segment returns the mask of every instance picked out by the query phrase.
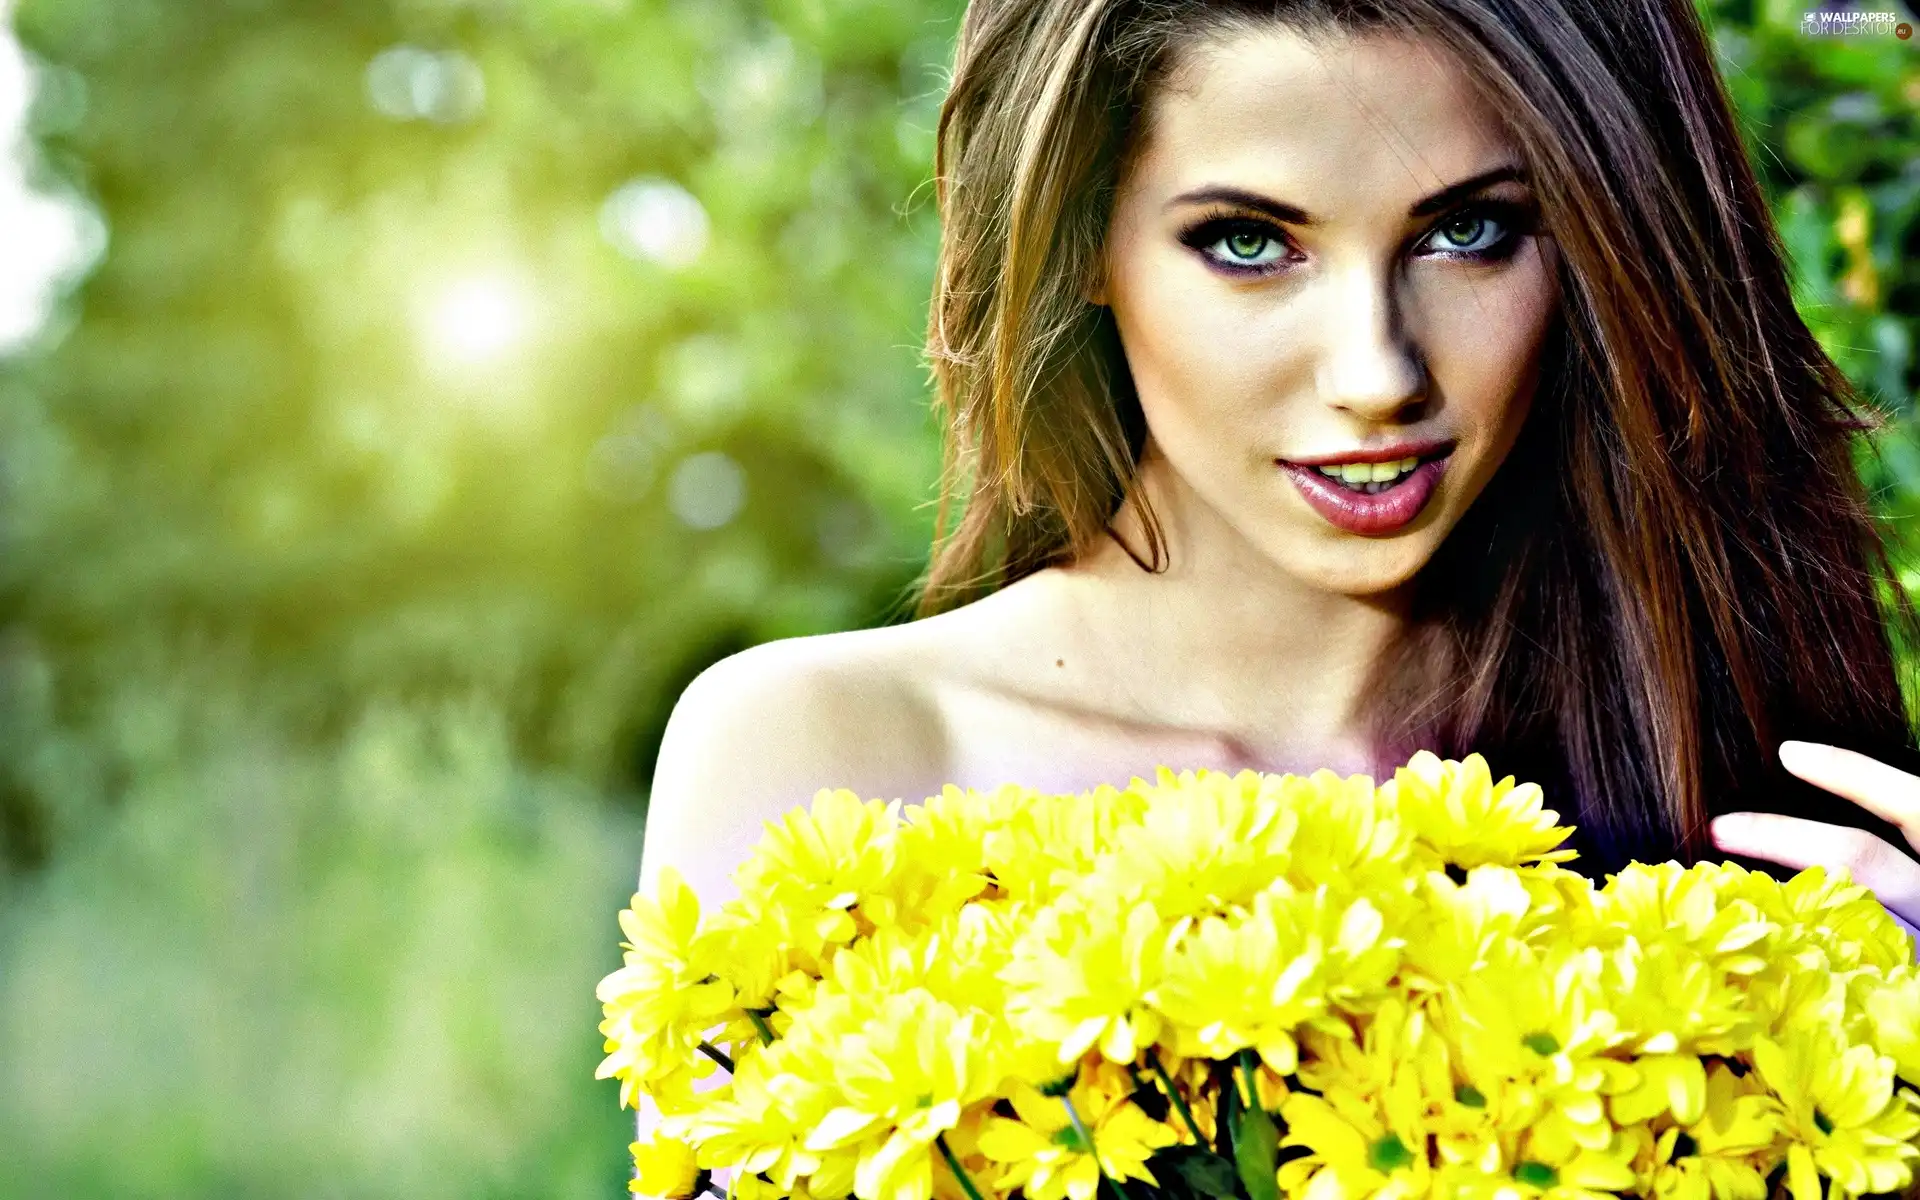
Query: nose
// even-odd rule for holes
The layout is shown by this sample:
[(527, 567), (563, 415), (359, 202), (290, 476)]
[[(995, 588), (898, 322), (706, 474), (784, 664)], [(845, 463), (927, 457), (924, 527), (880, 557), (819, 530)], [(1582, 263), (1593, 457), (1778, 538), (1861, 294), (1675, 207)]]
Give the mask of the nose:
[(1320, 394), (1326, 402), (1370, 420), (1381, 421), (1425, 397), (1428, 380), (1423, 357), (1407, 333), (1393, 265), (1356, 264), (1331, 274), (1323, 308), (1324, 350), (1318, 381)]

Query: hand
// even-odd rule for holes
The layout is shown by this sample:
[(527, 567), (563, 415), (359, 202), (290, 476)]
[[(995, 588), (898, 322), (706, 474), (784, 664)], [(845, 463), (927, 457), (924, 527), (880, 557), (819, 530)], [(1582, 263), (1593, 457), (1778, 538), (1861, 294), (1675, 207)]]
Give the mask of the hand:
[[(1847, 866), (1855, 883), (1866, 886), (1911, 936), (1920, 937), (1920, 864), (1899, 848), (1865, 830), (1774, 814), (1744, 812), (1723, 815), (1712, 822), (1713, 841), (1723, 851), (1782, 864), (1797, 870), (1819, 865), (1830, 870)], [(1856, 752), (1820, 743), (1785, 741), (1780, 746), (1780, 763), (1793, 774), (1856, 803), (1899, 828), (1916, 851), (1920, 851), (1920, 778)]]

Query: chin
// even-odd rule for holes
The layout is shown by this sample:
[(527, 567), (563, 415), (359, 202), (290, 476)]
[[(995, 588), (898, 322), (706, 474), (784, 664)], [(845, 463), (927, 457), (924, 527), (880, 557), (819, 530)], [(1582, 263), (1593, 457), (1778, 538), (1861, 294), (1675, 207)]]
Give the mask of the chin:
[(1329, 591), (1353, 598), (1362, 598), (1388, 595), (1408, 585), (1417, 572), (1410, 572), (1403, 575), (1388, 579), (1347, 583), (1336, 583), (1328, 587)]
[(1335, 552), (1344, 555), (1349, 560), (1333, 566), (1325, 562), (1299, 563), (1296, 556), (1275, 557), (1285, 566), (1287, 557), (1295, 560), (1288, 570), (1320, 591), (1353, 597), (1362, 597), (1387, 593), (1408, 585), (1432, 557), (1431, 549), (1422, 538), (1419, 546), (1386, 544), (1391, 540), (1402, 541), (1406, 539), (1370, 539), (1347, 537)]

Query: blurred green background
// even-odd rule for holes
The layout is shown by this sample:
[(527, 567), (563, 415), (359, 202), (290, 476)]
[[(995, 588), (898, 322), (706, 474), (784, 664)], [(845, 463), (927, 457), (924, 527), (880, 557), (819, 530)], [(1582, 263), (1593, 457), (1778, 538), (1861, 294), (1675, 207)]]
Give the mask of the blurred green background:
[[(958, 0), (173, 0), (21, 0), (0, 65), (16, 189), (0, 223), (0, 274), (18, 295), (0, 312), (0, 712), (0, 1195), (28, 1197), (611, 1197), (625, 1194), (629, 1118), (592, 1073), (600, 1055), (593, 983), (619, 962), (614, 915), (633, 887), (654, 747), (677, 690), (706, 663), (755, 641), (893, 620), (930, 538), (939, 446), (918, 349), (937, 233), (929, 183), (934, 127)], [(1920, 42), (1804, 37), (1798, 5), (1711, 3), (1719, 49), (1799, 273), (1804, 311), (1850, 374), (1901, 419), (1861, 465), (1890, 519), (1920, 515), (1915, 346), (1920, 291)], [(1902, 583), (1920, 586), (1920, 555), (1907, 546)]]

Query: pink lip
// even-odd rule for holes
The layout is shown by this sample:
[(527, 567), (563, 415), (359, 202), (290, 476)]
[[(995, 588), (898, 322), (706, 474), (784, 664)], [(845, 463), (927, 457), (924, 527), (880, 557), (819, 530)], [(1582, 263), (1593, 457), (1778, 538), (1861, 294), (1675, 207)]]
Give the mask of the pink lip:
[(1355, 534), (1376, 535), (1394, 532), (1413, 521), (1430, 501), (1447, 466), (1449, 456), (1422, 463), (1391, 488), (1374, 495), (1353, 491), (1331, 480), (1309, 466), (1286, 462), (1278, 463), (1311, 506), (1334, 526)]
[(1345, 452), (1280, 461), (1311, 467), (1350, 463), (1363, 464), (1398, 461), (1408, 457), (1428, 457), (1450, 452), (1455, 447), (1449, 439), (1427, 439), (1403, 442), (1383, 447), (1368, 448)]

